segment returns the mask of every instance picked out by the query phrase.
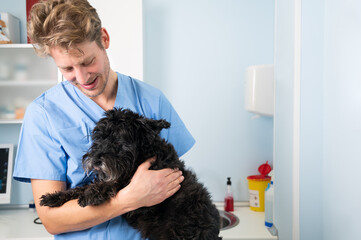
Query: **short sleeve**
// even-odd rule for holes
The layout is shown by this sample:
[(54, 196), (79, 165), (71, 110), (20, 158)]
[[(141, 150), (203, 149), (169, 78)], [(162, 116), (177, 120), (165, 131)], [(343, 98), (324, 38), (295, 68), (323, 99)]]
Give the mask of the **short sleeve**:
[(172, 144), (175, 148), (179, 156), (183, 155), (192, 148), (195, 143), (195, 140), (191, 134), (188, 130), (178, 114), (173, 107), (167, 98), (161, 93), (159, 101), (159, 119), (164, 119), (171, 123), (171, 127), (168, 129), (164, 129), (160, 134), (161, 137), (165, 139)]
[(27, 109), (24, 119), (20, 134), (14, 171), (14, 179), (19, 181), (30, 182), (30, 179), (40, 179), (66, 181), (66, 155), (62, 149), (61, 145), (54, 136), (55, 134), (52, 130), (45, 109), (40, 104), (33, 102)]

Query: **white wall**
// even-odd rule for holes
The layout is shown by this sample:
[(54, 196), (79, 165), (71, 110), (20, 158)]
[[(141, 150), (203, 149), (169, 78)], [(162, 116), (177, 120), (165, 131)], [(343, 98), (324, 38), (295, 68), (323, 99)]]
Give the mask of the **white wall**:
[(294, 164), (294, 134), (299, 134), (294, 132), (295, 123), (294, 120), (294, 98), (295, 94), (294, 90), (295, 84), (295, 49), (296, 45), (295, 34), (295, 1), (283, 0), (276, 0), (275, 19), (275, 106), (274, 129), (274, 142), (275, 178), (274, 182), (275, 190), (275, 224), (279, 231), (279, 240), (298, 240), (292, 238), (294, 229), (293, 226), (293, 208), (294, 174), (293, 170)]
[(128, 75), (140, 80), (143, 80), (143, 33), (142, 0), (117, 0), (110, 1), (88, 0), (91, 5), (96, 8), (99, 16), (102, 22), (103, 27), (107, 30), (110, 36), (110, 46), (108, 50), (108, 55), (112, 70)]
[(236, 200), (248, 201), (248, 189), (246, 177), (257, 173), (258, 166), (268, 160), (272, 163), (273, 141), (273, 118), (262, 118), (251, 120), (252, 114), (244, 110), (244, 82), (245, 70), (249, 65), (273, 63), (273, 46), (274, 2), (267, 0), (184, 0), (180, 1), (158, 0), (148, 0), (144, 2), (145, 52), (145, 76), (144, 80), (162, 89), (184, 121), (197, 142), (193, 149), (183, 157), (187, 165), (192, 167), (211, 192), (214, 200), (223, 201), (227, 176), (232, 177)]

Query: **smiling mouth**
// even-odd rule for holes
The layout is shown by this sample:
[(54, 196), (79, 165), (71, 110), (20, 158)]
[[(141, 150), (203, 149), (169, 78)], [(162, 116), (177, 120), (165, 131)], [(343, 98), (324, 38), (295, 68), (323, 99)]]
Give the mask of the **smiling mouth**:
[(96, 77), (91, 83), (87, 84), (81, 84), (82, 87), (87, 90), (91, 90), (91, 89), (95, 88), (96, 84), (97, 86), (98, 81), (98, 77)]

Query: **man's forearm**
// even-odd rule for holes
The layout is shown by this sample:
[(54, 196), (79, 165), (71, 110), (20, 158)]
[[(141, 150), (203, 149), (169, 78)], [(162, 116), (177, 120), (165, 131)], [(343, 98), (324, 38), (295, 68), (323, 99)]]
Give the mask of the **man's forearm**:
[(46, 207), (41, 207), (38, 211), (41, 219), (48, 232), (54, 235), (66, 232), (78, 231), (86, 229), (102, 223), (127, 212), (132, 209), (131, 204), (127, 204), (127, 201), (122, 201), (125, 203), (121, 203), (114, 198), (101, 205), (95, 206), (88, 206), (83, 208), (78, 205), (77, 200), (73, 200), (69, 201), (62, 206), (54, 208)]

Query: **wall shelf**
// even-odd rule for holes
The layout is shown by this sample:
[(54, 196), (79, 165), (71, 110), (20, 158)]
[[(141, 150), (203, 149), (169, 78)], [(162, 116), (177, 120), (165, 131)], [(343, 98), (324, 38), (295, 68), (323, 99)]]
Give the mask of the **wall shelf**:
[(58, 83), (54, 80), (35, 80), (19, 81), (15, 81), (9, 80), (7, 81), (0, 81), (0, 86), (7, 87), (19, 87), (44, 86), (52, 86)]
[(22, 124), (23, 120), (24, 119), (0, 119), (0, 124)]
[(34, 47), (33, 46), (32, 44), (0, 44), (0, 49), (7, 49), (5, 48), (9, 49), (13, 48), (14, 49), (18, 49), (25, 48), (29, 49), (30, 47), (30, 49)]
[[(62, 80), (61, 74), (58, 70), (52, 58), (49, 57), (41, 58), (37, 56), (32, 44), (0, 44), (0, 118), (0, 125), (13, 124), (22, 124), (22, 119), (11, 119), (10, 117), (17, 111), (21, 114), (32, 101), (44, 92), (55, 85)], [(6, 118), (7, 115), (10, 119)]]

